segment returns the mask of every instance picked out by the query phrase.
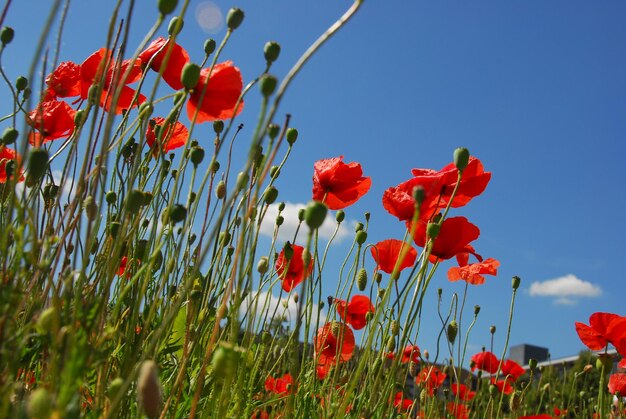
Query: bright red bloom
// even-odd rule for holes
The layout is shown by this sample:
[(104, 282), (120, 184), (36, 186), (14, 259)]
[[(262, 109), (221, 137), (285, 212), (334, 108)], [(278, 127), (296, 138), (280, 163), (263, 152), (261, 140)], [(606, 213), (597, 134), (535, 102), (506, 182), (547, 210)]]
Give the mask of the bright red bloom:
[(281, 395), (288, 393), (293, 382), (292, 376), (288, 373), (287, 373), (281, 377), (277, 378), (276, 379), (270, 376), (266, 379), (265, 384), (265, 388), (267, 391), (275, 393)]
[(419, 219), (425, 221), (432, 217), (438, 209), (439, 193), (440, 178), (436, 171), (424, 169), (424, 176), (413, 178), (394, 187), (391, 187), (384, 191), (382, 199), (383, 206), (391, 215), (395, 216), (401, 221), (407, 221), (412, 220), (415, 210), (416, 202), (413, 197), (413, 191), (416, 187), (420, 186), (424, 188), (425, 198), (420, 206)]
[(608, 389), (611, 394), (615, 394), (619, 392), (620, 397), (626, 396), (626, 374), (622, 373), (611, 374), (608, 384)]
[(123, 276), (126, 270), (128, 262), (128, 260), (127, 256), (123, 256), (121, 259), (119, 268), (118, 269), (118, 276)]
[(524, 368), (514, 361), (509, 359), (503, 362), (501, 369), (502, 374), (510, 380), (515, 381), (520, 377), (525, 374)]
[(566, 416), (567, 414), (567, 409), (563, 409), (563, 410), (555, 406), (553, 409), (554, 415), (556, 417)]
[[(180, 147), (185, 145), (189, 136), (187, 128), (181, 123), (177, 121), (175, 122), (174, 126), (164, 118), (160, 117), (156, 117), (151, 119), (146, 132), (146, 140), (149, 146), (153, 148), (158, 138), (155, 132), (159, 126), (162, 133), (161, 135), (162, 151), (164, 153)], [(155, 156), (157, 153), (156, 148), (154, 148)]]
[(610, 342), (614, 345), (619, 353), (623, 355), (626, 354), (626, 318), (618, 315), (610, 313), (596, 312), (589, 317), (590, 325), (588, 326), (582, 323), (576, 322), (575, 327), (580, 339), (589, 349), (596, 350), (603, 350)]
[(336, 158), (318, 160), (314, 165), (313, 186), (313, 200), (323, 202), (330, 210), (337, 210), (345, 208), (353, 204), (364, 195), (368, 192), (371, 186), (371, 178), (363, 176), (361, 165), (359, 163), (353, 162), (347, 164), (343, 163), (343, 156)]
[[(173, 44), (167, 64), (163, 67), (162, 77), (165, 82), (171, 87), (176, 90), (180, 90), (184, 87), (181, 81), (181, 76), (183, 68), (190, 60), (188, 53), (183, 47), (176, 43)], [(141, 61), (142, 65), (149, 65), (152, 70), (159, 72), (165, 60), (169, 47), (169, 41), (163, 37), (159, 37), (150, 44), (138, 57)]]
[(26, 122), (33, 128), (38, 131), (29, 137), (29, 141), (31, 145), (39, 146), (45, 142), (68, 137), (73, 131), (75, 126), (74, 119), (76, 112), (65, 101), (49, 100), (39, 104), (37, 108), (29, 113)]
[(397, 410), (399, 412), (406, 412), (413, 407), (414, 401), (405, 397), (402, 391), (395, 393), (393, 405)]
[(626, 358), (622, 358), (618, 363), (617, 368), (620, 369), (626, 369)]
[(403, 248), (408, 250), (398, 267), (398, 272), (400, 272), (404, 269), (413, 266), (417, 257), (417, 251), (408, 244), (403, 241), (395, 239), (388, 239), (377, 243), (371, 247), (371, 254), (377, 264), (378, 269), (390, 274), (392, 273), (394, 268)]
[(282, 282), (282, 288), (287, 292), (289, 292), (311, 274), (313, 267), (313, 257), (310, 262), (306, 273), (305, 270), (305, 264), (303, 258), (304, 247), (293, 244), (291, 246), (293, 250), (293, 255), (289, 261), (285, 256), (285, 250), (282, 249), (276, 261), (275, 267), (278, 275)]
[[(456, 194), (452, 202), (451, 207), (457, 208), (465, 205), (474, 197), (482, 193), (491, 179), (491, 172), (485, 172), (482, 164), (480, 160), (474, 157), (470, 157), (467, 167), (463, 171), (461, 180)], [(441, 188), (441, 198), (440, 207), (445, 209), (450, 199), (458, 178), (458, 170), (454, 163), (450, 163), (438, 172), (441, 176), (440, 180)], [(414, 169), (413, 173), (416, 177), (420, 172), (415, 172), (422, 169)]]
[(468, 419), (470, 411), (466, 405), (459, 403), (449, 402), (446, 404), (446, 408), (450, 414), (454, 416), (457, 419)]
[[(21, 160), (20, 155), (12, 149), (0, 144), (0, 183), (6, 183), (8, 178), (6, 168), (7, 164), (11, 161), (15, 161), (15, 167), (18, 167)], [(25, 179), (21, 173), (20, 176), (19, 181), (23, 181)]]
[(351, 358), (355, 347), (355, 339), (352, 330), (344, 324), (337, 322), (331, 322), (318, 329), (317, 333), (314, 340), (315, 358), (316, 356), (318, 366), (327, 369), (336, 364), (346, 362)]
[[(405, 363), (412, 362), (416, 364), (420, 362), (420, 348), (416, 345), (407, 345), (403, 351), (400, 359), (401, 363)], [(393, 359), (396, 355), (392, 352), (386, 355), (388, 359)]]
[(458, 396), (460, 400), (466, 401), (470, 401), (475, 397), (476, 393), (475, 391), (471, 391), (465, 384), (452, 384), (451, 388), (453, 395)]
[(447, 375), (434, 366), (430, 366), (421, 370), (417, 377), (415, 377), (415, 383), (424, 385), (427, 390), (429, 395), (434, 395), (435, 390), (442, 385)]
[[(239, 69), (229, 61), (214, 65), (212, 72), (210, 68), (202, 69), (199, 82), (193, 90), (187, 104), (187, 114), (191, 121), (198, 109), (197, 123), (228, 119), (235, 117), (243, 110), (243, 101), (235, 108), (243, 87), (243, 80)], [(200, 101), (205, 86), (207, 86), (201, 104)]]
[(491, 383), (495, 385), (497, 387), (499, 392), (504, 394), (506, 395), (510, 395), (514, 390), (513, 386), (511, 384), (511, 380), (500, 380), (496, 381), (495, 378), (491, 378)]
[[(476, 239), (480, 236), (480, 231), (478, 227), (471, 223), (464, 217), (452, 217), (444, 220), (442, 224), (438, 235), (434, 241), (429, 260), (433, 263), (438, 261), (450, 259), (458, 254), (463, 253), (473, 252), (473, 247), (468, 244)], [(427, 223), (419, 221), (417, 225), (413, 236), (415, 244), (420, 247), (425, 247), (427, 240)], [(409, 221), (406, 228), (411, 229), (411, 224)]]
[(363, 329), (367, 324), (366, 316), (369, 312), (374, 313), (375, 309), (368, 297), (363, 295), (354, 295), (348, 304), (343, 300), (337, 299), (335, 300), (337, 307), (337, 311), (342, 320), (346, 323), (350, 325), (356, 330)]
[(81, 95), (81, 66), (71, 61), (63, 62), (50, 74), (46, 77), (45, 81), (48, 86), (48, 94), (50, 99), (58, 97), (75, 97)]
[(497, 358), (492, 352), (486, 351), (482, 351), (472, 356), (471, 359), (472, 362), (471, 371), (473, 371), (477, 368), (488, 373), (493, 374), (497, 372), (499, 364), (499, 360)]
[(450, 281), (457, 281), (461, 279), (464, 280), (470, 284), (477, 285), (483, 284), (485, 281), (484, 274), (493, 275), (497, 275), (497, 269), (501, 263), (493, 258), (489, 258), (481, 262), (459, 267), (451, 267), (448, 271), (448, 277)]
[[(100, 99), (100, 105), (108, 112), (112, 111), (114, 93), (121, 85), (121, 93), (113, 111), (117, 114), (121, 114), (123, 110), (127, 110), (135, 107), (147, 100), (144, 95), (139, 94), (137, 100), (134, 100), (136, 91), (126, 85), (136, 82), (141, 78), (142, 72), (140, 64), (137, 62), (133, 63), (129, 60), (125, 60), (119, 65), (113, 60), (111, 51), (105, 48), (101, 48), (85, 60), (81, 66), (81, 96), (84, 100), (88, 98), (89, 89), (94, 83), (103, 82), (103, 87)], [(104, 61), (104, 65), (109, 64), (106, 68), (106, 74), (103, 74), (102, 62)], [(130, 72), (124, 80), (124, 76), (128, 70)]]

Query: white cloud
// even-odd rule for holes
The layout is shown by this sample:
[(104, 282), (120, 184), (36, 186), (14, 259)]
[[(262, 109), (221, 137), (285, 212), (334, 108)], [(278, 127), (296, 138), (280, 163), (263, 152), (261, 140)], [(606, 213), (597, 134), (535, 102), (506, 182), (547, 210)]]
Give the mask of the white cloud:
[[(278, 241), (292, 241), (297, 228), (299, 224), (298, 212), (307, 206), (303, 203), (285, 203), (285, 207), (281, 214), (285, 220), (278, 230)], [(268, 209), (260, 228), (260, 233), (267, 236), (272, 237), (274, 233), (276, 218), (278, 214), (278, 204), (271, 204)], [(319, 229), (319, 237), (327, 241), (331, 238), (335, 231), (337, 224), (333, 213), (329, 212), (323, 224)], [(352, 220), (344, 220), (340, 226), (334, 241), (340, 242), (349, 235), (350, 231), (346, 225), (353, 226), (356, 222)], [(298, 233), (300, 237), (305, 237), (308, 233), (308, 226), (303, 222)]]
[[(243, 317), (247, 312), (246, 321), (249, 321), (252, 316), (256, 325), (261, 319), (266, 318), (266, 323), (269, 323), (272, 317), (279, 318), (284, 317), (286, 321), (293, 325), (295, 324), (297, 316), (297, 303), (295, 302), (293, 293), (287, 297), (280, 298), (266, 291), (254, 293), (247, 296), (240, 307), (240, 316)], [(312, 310), (314, 316), (319, 312), (319, 324), (325, 323), (326, 319), (326, 313), (324, 309), (320, 310), (318, 304), (313, 304)], [(316, 324), (316, 320), (315, 316), (312, 320), (312, 324)]]
[(530, 296), (549, 297), (555, 297), (554, 303), (561, 305), (571, 305), (575, 304), (577, 298), (599, 297), (602, 293), (601, 287), (588, 281), (585, 281), (572, 274), (569, 274), (564, 276), (543, 281), (536, 281), (531, 284), (529, 290)]

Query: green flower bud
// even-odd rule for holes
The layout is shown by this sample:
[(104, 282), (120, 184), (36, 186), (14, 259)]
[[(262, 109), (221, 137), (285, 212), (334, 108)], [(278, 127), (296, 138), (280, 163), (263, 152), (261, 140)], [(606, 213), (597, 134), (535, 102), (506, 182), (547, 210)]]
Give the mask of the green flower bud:
[(184, 221), (187, 215), (187, 210), (183, 205), (179, 204), (174, 204), (168, 211), (171, 222), (175, 224)]
[(113, 239), (117, 238), (121, 228), (121, 223), (116, 221), (114, 221), (110, 223), (109, 228), (109, 233)]
[(223, 131), (224, 127), (224, 122), (220, 120), (217, 120), (213, 122), (213, 127), (214, 131), (216, 134), (220, 134)]
[(141, 366), (137, 383), (137, 398), (140, 409), (144, 414), (150, 418), (156, 418), (160, 416), (162, 400), (161, 390), (156, 363), (152, 360), (145, 360)]
[(205, 154), (205, 152), (203, 148), (199, 146), (195, 146), (190, 149), (190, 159), (193, 165), (196, 167), (203, 161)]
[(281, 202), (278, 207), (279, 212), (282, 212), (285, 208), (285, 203), (283, 202)]
[(268, 258), (265, 256), (264, 256), (260, 258), (257, 264), (257, 272), (260, 272), (258, 273), (263, 274), (267, 272), (269, 265)]
[(284, 244), (283, 251), (283, 256), (285, 260), (289, 261), (292, 259), (294, 252), (293, 248), (290, 242), (288, 241)]
[(456, 320), (453, 320), (448, 324), (447, 329), (447, 335), (449, 342), (453, 344), (456, 338), (458, 331), (458, 324)]
[(300, 222), (304, 221), (305, 217), (305, 210), (306, 209), (302, 208), (298, 210), (298, 214), (297, 215), (298, 219)]
[(284, 217), (280, 215), (279, 214), (276, 218), (276, 224), (277, 226), (281, 226), (284, 222)]
[(227, 231), (221, 231), (219, 235), (219, 242), (222, 247), (226, 247), (230, 241), (231, 237), (230, 233)]
[(280, 53), (281, 48), (279, 44), (273, 41), (269, 41), (265, 44), (264, 49), (264, 54), (265, 58), (268, 63), (273, 63), (278, 57)]
[(398, 321), (397, 320), (393, 320), (391, 323), (391, 332), (393, 336), (397, 336), (399, 333), (400, 329), (400, 325)]
[(364, 225), (361, 222), (357, 222), (355, 226), (355, 232), (358, 232), (364, 229)]
[(186, 90), (191, 90), (195, 88), (198, 83), (200, 78), (201, 67), (194, 63), (186, 63), (183, 68), (181, 75), (181, 81)]
[(238, 28), (242, 22), (244, 18), (244, 13), (241, 9), (237, 8), (231, 8), (228, 13), (226, 20), (228, 29), (232, 31)]
[(135, 246), (134, 253), (134, 258), (140, 261), (144, 260), (147, 255), (148, 245), (148, 241), (145, 239), (141, 239), (139, 240), (138, 240)]
[(153, 104), (149, 102), (145, 102), (140, 105), (138, 110), (140, 118), (147, 119), (148, 117), (149, 119), (152, 114), (154, 110)]
[(84, 122), (86, 118), (86, 114), (84, 109), (82, 109), (77, 111), (74, 117), (74, 123), (75, 127), (81, 127)]
[(278, 191), (276, 187), (272, 186), (271, 186), (265, 191), (264, 196), (264, 200), (267, 205), (274, 203), (277, 198), (278, 194)]
[(376, 272), (374, 279), (377, 284), (380, 284), (382, 281), (382, 273), (378, 272)]
[(512, 279), (512, 287), (515, 291), (516, 290), (519, 288), (521, 280), (520, 277), (516, 276), (513, 276)]
[(105, 196), (105, 198), (106, 202), (110, 205), (112, 205), (116, 202), (117, 198), (116, 192), (112, 191), (108, 191)]
[(280, 169), (279, 166), (272, 166), (270, 169), (270, 176), (273, 180), (274, 179), (278, 177), (280, 173)]
[(305, 212), (305, 219), (307, 224), (311, 230), (315, 230), (319, 228), (323, 223), (327, 215), (328, 209), (323, 203), (315, 201), (311, 201), (307, 206)]
[(222, 199), (225, 197), (226, 193), (226, 186), (224, 181), (222, 180), (220, 180), (216, 186), (215, 192), (218, 199)]
[(394, 337), (392, 335), (388, 340), (387, 342), (386, 349), (389, 352), (394, 352), (396, 347), (396, 341)]
[(360, 268), (357, 274), (357, 284), (358, 288), (360, 291), (364, 291), (366, 289), (368, 277), (367, 272), (365, 268)]
[(264, 97), (267, 98), (273, 94), (277, 86), (278, 82), (277, 78), (269, 74), (264, 74), (261, 78), (259, 83), (261, 92)]
[(441, 226), (439, 224), (433, 223), (428, 223), (427, 227), (427, 231), (428, 237), (432, 239), (436, 239), (440, 231)]
[(416, 201), (417, 205), (421, 205), (421, 204), (425, 199), (426, 196), (424, 188), (420, 184), (413, 189), (413, 199)]
[(43, 193), (43, 195), (44, 199), (48, 200), (49, 199), (53, 199), (57, 196), (59, 189), (58, 185), (54, 185), (50, 183), (49, 183), (44, 186)]
[(214, 172), (212, 173), (217, 173), (220, 167), (220, 163), (219, 162), (214, 160), (211, 165), (211, 170)]
[(481, 308), (479, 305), (475, 305), (474, 308), (474, 314), (476, 317), (479, 313)]
[(356, 241), (359, 246), (363, 245), (367, 239), (367, 232), (363, 231), (365, 230), (361, 230), (357, 232), (355, 238)]
[(271, 139), (275, 139), (278, 135), (280, 130), (280, 127), (276, 124), (269, 124), (267, 130), (268, 135)]
[(39, 332), (43, 334), (48, 333), (56, 333), (60, 326), (59, 323), (60, 323), (59, 314), (54, 306), (52, 306), (43, 310), (40, 314), (37, 320), (36, 327)]
[(493, 326), (490, 326), (489, 330), (492, 335), (495, 334), (496, 330), (496, 326), (495, 325), (491, 325)]
[(15, 86), (18, 91), (22, 91), (26, 89), (28, 86), (28, 80), (27, 78), (23, 76), (20, 76), (16, 79)]
[(36, 148), (31, 150), (29, 154), (28, 171), (28, 176), (35, 182), (40, 180), (46, 172), (48, 168), (49, 159), (48, 152), (44, 149), (40, 148)]
[(23, 94), (23, 99), (26, 100), (29, 98), (32, 92), (30, 88), (28, 87), (26, 88), (25, 88), (22, 94)]
[(289, 128), (286, 132), (286, 138), (289, 145), (293, 145), (296, 141), (298, 137), (298, 133), (297, 129), (293, 128)]
[(336, 213), (336, 219), (337, 223), (342, 223), (345, 218), (345, 212), (342, 210), (338, 210)]
[(152, 271), (155, 272), (159, 270), (163, 264), (164, 258), (163, 259), (163, 254), (161, 250), (158, 250), (157, 254), (154, 256), (152, 264)]
[(174, 11), (177, 6), (178, 2), (178, 0), (158, 0), (158, 9), (160, 13), (164, 16), (170, 14)]
[(606, 375), (610, 373), (611, 373), (613, 366), (613, 359), (611, 355), (603, 353), (604, 354), (599, 354), (597, 359), (596, 362), (596, 367), (602, 374)]
[(207, 56), (208, 56), (214, 52), (216, 48), (216, 43), (214, 39), (208, 38), (204, 43), (204, 51)]
[(128, 212), (132, 214), (136, 214), (144, 204), (144, 194), (141, 190), (135, 189), (130, 191), (126, 198), (125, 203), (125, 207)]
[(83, 207), (87, 216), (87, 218), (91, 221), (95, 220), (98, 215), (98, 206), (94, 198), (90, 195), (91, 196), (87, 196), (83, 202)]
[(19, 135), (19, 131), (13, 127), (7, 127), (4, 131), (2, 137), (2, 141), (1, 139), (2, 144), (7, 145), (13, 144), (17, 139)]
[(168, 27), (168, 32), (170, 36), (175, 36), (179, 34), (182, 30), (184, 26), (184, 20), (177, 16), (171, 19), (169, 24)]
[(467, 166), (469, 162), (470, 153), (469, 152), (467, 148), (457, 148), (454, 152), (454, 163), (458, 170), (462, 172)]
[(52, 397), (44, 387), (39, 387), (30, 394), (27, 406), (28, 417), (34, 419), (46, 419), (50, 418), (53, 412), (53, 402)]
[(238, 189), (241, 190), (245, 189), (248, 186), (249, 176), (248, 174), (244, 172), (240, 172), (237, 177), (237, 180), (236, 184)]
[(11, 27), (5, 26), (0, 30), (0, 42), (1, 42), (3, 46), (8, 45), (13, 40), (15, 32), (14, 31)]

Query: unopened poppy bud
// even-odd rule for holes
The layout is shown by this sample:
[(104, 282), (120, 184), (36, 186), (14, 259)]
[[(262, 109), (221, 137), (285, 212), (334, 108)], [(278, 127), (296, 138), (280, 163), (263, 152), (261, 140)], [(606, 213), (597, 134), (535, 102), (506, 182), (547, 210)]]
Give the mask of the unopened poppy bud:
[(44, 186), (43, 193), (44, 200), (45, 199), (53, 199), (57, 196), (59, 188), (59, 187), (60, 186), (49, 183)]
[(231, 236), (229, 232), (227, 231), (221, 231), (219, 235), (219, 242), (222, 247), (226, 246), (230, 242)]
[(220, 134), (223, 131), (224, 127), (224, 122), (220, 120), (217, 120), (213, 122), (213, 127), (214, 131), (216, 134)]
[(493, 326), (490, 326), (489, 330), (492, 335), (495, 334), (496, 330), (496, 326), (495, 325), (491, 325)]
[(163, 254), (161, 250), (158, 250), (156, 254), (152, 260), (152, 271), (155, 272), (159, 270), (162, 266), (164, 261)]
[(41, 179), (46, 172), (48, 168), (48, 164), (49, 160), (48, 152), (44, 149), (40, 148), (36, 148), (31, 150), (29, 155), (28, 170), (28, 176), (35, 182)]
[(28, 80), (27, 78), (23, 76), (20, 76), (16, 79), (15, 86), (18, 91), (22, 91), (26, 89), (28, 86)]
[(591, 371), (593, 369), (593, 365), (589, 364), (587, 364), (583, 369), (583, 373), (587, 373)]
[(280, 213), (281, 212), (285, 209), (285, 204), (286, 203), (282, 202), (278, 205), (278, 209)]
[(186, 90), (191, 90), (195, 88), (198, 83), (200, 79), (200, 75), (201, 67), (194, 63), (186, 63), (183, 68), (181, 75), (181, 82), (183, 86), (184, 86)]
[(400, 325), (398, 321), (397, 320), (393, 320), (391, 323), (391, 332), (393, 336), (397, 336), (399, 333), (400, 329)]
[(339, 210), (336, 212), (336, 216), (335, 216), (337, 223), (340, 223), (344, 221), (345, 217), (345, 213), (343, 210)]
[(476, 317), (479, 313), (481, 309), (482, 308), (478, 305), (475, 305), (474, 308), (474, 314)]
[(170, 14), (174, 11), (177, 6), (178, 2), (178, 0), (158, 0), (158, 9), (160, 13), (164, 16)]
[(469, 162), (470, 153), (469, 152), (467, 148), (457, 148), (454, 152), (454, 163), (458, 170), (462, 172), (467, 166)]
[(156, 363), (152, 360), (145, 360), (141, 366), (137, 383), (137, 392), (138, 404), (142, 412), (150, 418), (158, 418), (161, 412), (161, 402), (162, 404), (161, 388), (158, 376)]
[(294, 250), (290, 242), (288, 241), (284, 244), (283, 251), (283, 255), (285, 259), (285, 260), (289, 261), (292, 259), (294, 252)]
[(356, 243), (360, 246), (364, 244), (367, 239), (367, 232), (363, 231), (365, 230), (361, 230), (357, 232), (355, 238)]
[(169, 24), (168, 27), (168, 34), (171, 36), (175, 36), (179, 34), (182, 30), (184, 26), (184, 20), (177, 16), (171, 19)]
[(394, 352), (396, 347), (396, 342), (394, 337), (389, 337), (388, 341), (387, 342), (386, 348), (388, 352)]
[(146, 256), (148, 248), (148, 241), (145, 239), (141, 239), (139, 240), (138, 240), (135, 246), (134, 253), (134, 257), (139, 261), (143, 260)]
[(378, 272), (376, 272), (375, 277), (374, 279), (377, 284), (380, 284), (382, 280), (382, 273)]
[(85, 213), (88, 219), (91, 221), (95, 220), (98, 214), (98, 206), (94, 198), (90, 195), (91, 196), (87, 196), (83, 202), (83, 208), (85, 209)]
[(168, 214), (171, 222), (175, 224), (184, 221), (187, 215), (187, 210), (183, 205), (179, 204), (176, 204), (169, 208)]
[(311, 201), (307, 206), (305, 212), (305, 220), (307, 224), (311, 230), (315, 230), (319, 228), (323, 223), (326, 217), (328, 210), (325, 204), (317, 201)]
[(109, 233), (113, 239), (117, 238), (118, 235), (121, 228), (121, 223), (117, 222), (118, 221), (114, 221), (110, 223), (109, 228)]
[(132, 214), (136, 214), (144, 204), (144, 196), (143, 191), (136, 189), (130, 191), (126, 198), (125, 203), (125, 207), (128, 212)]
[(367, 285), (367, 278), (368, 280), (367, 272), (365, 268), (360, 268), (357, 275), (357, 284), (358, 288), (360, 291), (364, 291), (366, 289)]
[(538, 362), (537, 359), (531, 358), (530, 357), (528, 364), (531, 371), (534, 371), (537, 367)]
[(39, 387), (30, 394), (26, 408), (29, 418), (38, 419), (45, 419), (50, 418), (53, 412), (53, 402), (52, 397), (49, 393), (48, 390), (43, 387)]
[(269, 174), (270, 172), (270, 177), (274, 179), (278, 177), (280, 173), (280, 168), (277, 166), (272, 166), (270, 169)]
[(238, 28), (242, 22), (244, 18), (244, 13), (241, 9), (237, 8), (231, 8), (228, 13), (226, 20), (228, 29), (232, 31)]
[(277, 226), (281, 226), (284, 222), (284, 217), (282, 215), (278, 215), (276, 218), (276, 224)]
[(205, 155), (205, 151), (202, 147), (198, 146), (195, 146), (190, 149), (190, 159), (193, 165), (196, 167), (203, 161)]
[(265, 256), (264, 256), (260, 258), (257, 264), (257, 272), (261, 274), (263, 274), (267, 272), (269, 265), (268, 258)]
[(420, 184), (413, 189), (412, 194), (414, 200), (416, 201), (417, 205), (421, 205), (421, 203), (425, 200), (425, 196), (426, 196), (424, 188), (423, 188)]
[(216, 187), (215, 192), (218, 199), (222, 199), (225, 197), (226, 193), (226, 186), (224, 181), (222, 180), (221, 180), (217, 183)]
[(240, 172), (237, 177), (236, 185), (239, 190), (241, 190), (245, 189), (247, 185), (249, 180), (249, 175), (245, 172)]
[(498, 389), (496, 385), (492, 384), (490, 384), (489, 387), (489, 393), (491, 397), (495, 397), (498, 393)]
[(427, 231), (428, 237), (432, 239), (436, 239), (440, 231), (441, 226), (439, 224), (433, 223), (428, 223), (427, 227)]
[(262, 95), (267, 98), (273, 94), (276, 88), (278, 82), (277, 78), (269, 74), (264, 74), (261, 78), (259, 84)]
[(8, 44), (13, 40), (15, 32), (14, 31), (11, 27), (5, 26), (0, 31), (0, 41), (2, 44), (4, 46)]
[(41, 333), (56, 333), (59, 327), (59, 321), (60, 321), (58, 313), (55, 307), (51, 306), (42, 311), (37, 320), (36, 326), (38, 331)]
[(305, 210), (306, 209), (302, 208), (300, 210), (299, 208), (297, 215), (298, 219), (300, 222), (304, 221), (305, 215)]
[(30, 88), (28, 87), (26, 88), (25, 88), (22, 94), (23, 95), (23, 99), (26, 100), (29, 98), (32, 92)]
[(84, 123), (86, 116), (85, 110), (83, 109), (77, 111), (74, 117), (74, 123), (75, 127), (80, 127)]
[(448, 324), (447, 329), (447, 335), (449, 342), (453, 344), (456, 338), (458, 331), (458, 324), (456, 320), (453, 320)]
[(93, 104), (96, 104), (96, 100), (98, 93), (99, 87), (98, 83), (94, 83), (89, 87), (88, 92), (88, 101)]
[(264, 56), (267, 62), (269, 63), (273, 63), (279, 56), (281, 48), (279, 44), (273, 41), (269, 41), (265, 44), (264, 49)]
[(386, 291), (385, 288), (379, 288), (378, 291), (378, 298), (381, 299), (383, 298)]
[(286, 132), (286, 138), (289, 145), (293, 145), (296, 141), (298, 137), (298, 133), (297, 129), (293, 128), (289, 128)]
[(7, 145), (13, 144), (17, 139), (19, 135), (19, 131), (16, 129), (12, 127), (7, 127), (4, 131), (2, 137), (2, 144)]
[(521, 280), (520, 277), (516, 276), (513, 276), (512, 279), (512, 287), (515, 291), (516, 290), (519, 288)]
[(293, 295), (293, 299), (294, 303), (296, 303), (297, 304), (299, 300), (299, 296), (296, 291), (295, 293), (294, 291)]
[(597, 359), (596, 362), (596, 368), (603, 374), (608, 374), (611, 372), (613, 365), (613, 359), (611, 355), (603, 353), (604, 354), (599, 354)]
[(272, 139), (275, 139), (278, 135), (280, 131), (280, 127), (276, 124), (272, 124), (269, 124), (267, 128), (267, 132), (268, 136)]
[[(152, 115), (154, 108), (152, 104), (148, 102), (145, 102), (140, 105), (138, 110), (139, 112), (139, 117), (143, 119), (148, 119)], [(154, 121), (150, 120), (151, 124)]]
[(214, 39), (210, 38), (204, 42), (204, 46), (203, 44), (205, 54), (208, 56), (214, 52), (216, 48), (216, 43)]
[(105, 196), (105, 201), (106, 199), (107, 204), (112, 205), (116, 202), (117, 198), (116, 192), (112, 191), (108, 191)]
[(516, 391), (511, 394), (509, 402), (509, 406), (511, 410), (511, 411), (515, 411), (520, 408), (521, 400), (521, 393), (518, 391)]

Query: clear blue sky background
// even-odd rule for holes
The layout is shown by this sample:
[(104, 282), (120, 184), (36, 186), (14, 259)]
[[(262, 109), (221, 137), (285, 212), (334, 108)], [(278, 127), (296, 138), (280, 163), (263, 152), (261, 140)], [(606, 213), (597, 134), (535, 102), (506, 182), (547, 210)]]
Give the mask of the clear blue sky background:
[[(499, 275), (480, 287), (471, 287), (467, 304), (482, 306), (477, 326), (470, 337), (470, 352), (490, 343), (489, 325), (497, 325), (495, 353), (502, 352), (511, 293), (510, 280), (514, 274), (522, 278), (511, 335), (511, 344), (529, 343), (548, 347), (554, 357), (572, 355), (584, 348), (574, 331), (574, 321), (586, 322), (595, 310), (626, 314), (623, 295), (626, 223), (621, 215), (626, 204), (626, 189), (623, 184), (626, 156), (623, 138), (626, 131), (626, 2), (613, 0), (599, 2), (559, 0), (499, 1), (389, 1), (366, 1), (358, 15), (304, 68), (285, 98), (280, 111), (293, 114), (292, 125), (298, 128), (301, 136), (279, 182), (280, 199), (294, 203), (309, 201), (313, 163), (318, 159), (343, 155), (346, 161), (359, 161), (374, 183), (368, 195), (347, 211), (347, 219), (362, 220), (364, 211), (371, 211), (369, 242), (402, 237), (404, 226), (381, 208), (382, 191), (409, 178), (412, 167), (439, 168), (451, 161), (454, 148), (465, 145), (494, 175), (485, 193), (452, 215), (465, 215), (483, 232), (474, 247), (484, 256), (501, 260)], [(350, 2), (334, 0), (305, 1), (279, 0), (271, 1), (216, 2), (223, 12), (236, 5), (246, 12), (245, 21), (226, 48), (222, 58), (234, 60), (247, 83), (264, 69), (262, 48), (266, 40), (280, 41), (283, 53), (271, 72), (282, 78), (307, 46), (349, 7)], [(80, 1), (71, 4), (60, 59), (80, 62), (103, 45), (113, 1)], [(14, 1), (4, 23), (14, 27), (17, 35), (2, 59), (11, 80), (25, 71), (50, 1)], [(445, 263), (433, 282), (418, 344), (432, 351), (439, 326), (434, 306), (436, 287), (442, 287), (447, 301), (453, 292), (462, 292), (463, 284), (447, 282), (445, 272), (452, 263)], [(209, 35), (219, 40), (226, 31), (206, 34), (194, 18), (195, 8), (204, 2), (193, 0), (180, 41), (196, 63), (202, 59), (202, 43)], [(140, 1), (142, 11), (133, 17), (132, 50), (156, 18), (155, 1)], [(250, 136), (258, 109), (258, 100), (252, 95), (241, 117)], [(545, 292), (545, 281), (569, 275), (579, 279)], [(199, 140), (211, 141), (210, 124), (197, 131)], [(531, 295), (530, 288), (534, 282), (544, 284), (537, 289), (551, 295)], [(326, 273), (329, 294), (334, 289), (333, 272)], [(331, 259), (329, 269), (336, 269), (341, 259)], [(349, 239), (338, 245), (338, 254), (346, 249)], [(8, 102), (1, 100), (0, 107), (6, 114)]]

